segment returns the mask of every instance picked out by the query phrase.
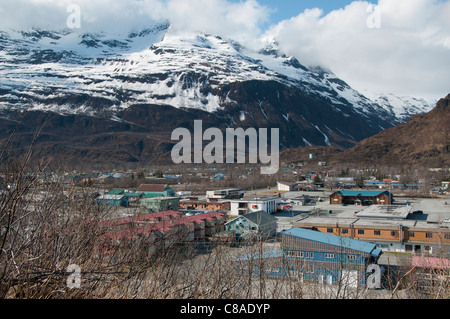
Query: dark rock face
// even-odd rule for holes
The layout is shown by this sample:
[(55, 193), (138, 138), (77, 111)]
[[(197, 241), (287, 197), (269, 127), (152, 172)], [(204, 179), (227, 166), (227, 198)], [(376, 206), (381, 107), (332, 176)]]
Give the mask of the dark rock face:
[[(212, 113), (194, 109), (181, 109), (162, 105), (138, 104), (118, 112), (114, 120), (104, 117), (95, 117), (75, 114), (69, 115), (61, 115), (53, 112), (31, 111), (27, 113), (17, 112), (8, 112), (8, 120), (2, 119), (1, 136), (6, 137), (25, 114), (19, 130), (13, 139), (18, 152), (31, 142), (36, 130), (43, 125), (42, 131), (36, 143), (36, 148), (41, 156), (46, 155), (72, 162), (83, 161), (96, 163), (109, 162), (115, 163), (126, 162), (157, 163), (170, 161), (170, 152), (176, 141), (171, 141), (172, 130), (183, 126), (193, 132), (194, 120), (202, 120), (204, 130), (211, 127), (216, 127), (225, 131), (226, 127), (259, 128), (279, 128), (281, 149), (303, 146), (308, 144), (339, 147), (343, 148), (352, 146), (360, 139), (374, 134), (378, 128), (368, 126), (364, 120), (355, 116), (350, 127), (345, 123), (348, 118), (333, 110), (332, 105), (313, 97), (304, 96), (301, 92), (287, 88), (275, 82), (236, 83), (223, 88), (222, 94), (233, 94), (233, 98), (239, 101), (239, 106), (233, 103), (224, 105), (222, 110)], [(91, 98), (84, 96), (69, 97), (73, 103), (85, 102)], [(93, 106), (104, 101), (92, 99)], [(344, 111), (351, 114), (352, 110), (350, 106)], [(340, 132), (350, 132), (345, 135)]]
[(343, 81), (321, 69), (309, 70), (296, 59), (283, 54), (273, 47), (246, 54), (242, 44), (210, 35), (197, 35), (180, 39), (176, 37), (164, 41), (170, 25), (163, 24), (140, 31), (134, 31), (116, 39), (104, 34), (70, 34), (70, 31), (58, 32), (39, 30), (9, 34), (0, 30), (0, 74), (2, 81), (0, 88), (0, 142), (6, 141), (19, 122), (21, 126), (12, 139), (13, 154), (21, 154), (32, 141), (35, 132), (42, 127), (34, 147), (39, 155), (62, 159), (66, 162), (107, 163), (131, 162), (148, 163), (170, 160), (170, 150), (176, 142), (171, 140), (171, 132), (180, 126), (193, 130), (194, 120), (202, 120), (204, 129), (211, 128), (278, 128), (280, 132), (280, 149), (310, 146), (320, 146), (344, 149), (354, 146), (358, 142), (398, 123), (396, 118), (351, 88)]

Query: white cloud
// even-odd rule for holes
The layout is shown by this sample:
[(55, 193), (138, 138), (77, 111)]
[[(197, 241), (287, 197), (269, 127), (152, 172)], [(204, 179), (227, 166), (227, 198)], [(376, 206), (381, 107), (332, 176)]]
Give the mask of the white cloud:
[[(441, 97), (449, 93), (448, 73), (450, 63), (450, 1), (416, 0), (379, 0), (381, 28), (369, 29), (367, 23), (369, 2), (357, 0), (344, 8), (325, 14), (319, 9), (311, 9), (273, 26), (264, 34), (263, 38), (276, 38), (283, 50), (297, 57), (302, 64), (309, 66), (320, 65), (327, 68), (359, 90), (367, 89), (407, 95)], [(261, 28), (268, 20), (272, 11), (255, 0), (233, 2), (227, 0), (16, 0), (0, 0), (0, 29), (13, 28), (22, 30), (33, 27), (60, 29), (65, 28), (68, 16), (67, 7), (72, 4), (79, 4), (81, 12), (81, 32), (104, 31), (124, 31), (151, 26), (156, 22), (170, 21), (174, 31), (202, 31), (237, 40), (248, 46), (253, 46), (264, 32)]]
[(282, 49), (295, 56), (304, 64), (309, 66), (320, 65), (330, 69), (356, 89), (362, 90), (367, 89), (385, 92), (392, 92), (396, 94), (439, 98), (447, 95), (450, 91), (448, 79), (448, 71), (450, 67), (450, 2), (425, 0), (379, 0), (380, 16), (380, 28), (369, 28), (367, 22), (371, 13), (367, 11), (369, 3), (365, 1), (356, 1), (341, 10), (333, 11), (326, 15), (319, 9), (308, 10), (289, 20), (283, 21), (267, 31), (264, 38), (276, 39)]
[(191, 1), (179, 0), (172, 0), (168, 2), (167, 12), (168, 18), (172, 23), (175, 29), (182, 30), (191, 30), (207, 32), (228, 37), (238, 41), (251, 41), (258, 38), (261, 32), (260, 26), (268, 19), (269, 13), (269, 9), (258, 4), (257, 0), (249, 0), (245, 2), (235, 3), (231, 3), (225, 0), (195, 0)]
[(270, 11), (267, 7), (261, 5), (255, 0), (248, 0), (237, 3), (224, 0), (89, 0), (0, 0), (0, 28), (28, 29), (32, 27), (62, 29), (66, 27), (66, 21), (69, 15), (66, 8), (72, 4), (79, 5), (81, 14), (81, 32), (92, 31), (116, 31), (147, 27), (156, 22), (170, 21), (174, 30), (189, 31), (201, 31), (229, 37), (241, 41), (249, 41), (258, 37), (261, 33), (260, 26), (267, 21)]
[(0, 7), (3, 11), (0, 21), (0, 27), (3, 28), (25, 29), (33, 27), (39, 28), (62, 29), (67, 27), (66, 22), (69, 15), (67, 8), (74, 4), (79, 6), (81, 15), (81, 31), (106, 31), (111, 30), (116, 31), (124, 29), (128, 30), (137, 27), (149, 26), (163, 18), (164, 6), (163, 0), (96, 0), (92, 1), (86, 0), (0, 0)]

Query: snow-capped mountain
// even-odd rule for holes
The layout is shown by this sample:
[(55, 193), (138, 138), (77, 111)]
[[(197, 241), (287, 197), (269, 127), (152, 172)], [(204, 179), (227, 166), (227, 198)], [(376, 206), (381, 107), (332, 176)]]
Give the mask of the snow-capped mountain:
[(377, 104), (383, 108), (394, 116), (402, 122), (406, 123), (411, 117), (418, 114), (422, 114), (427, 113), (433, 109), (438, 101), (437, 99), (431, 99), (417, 98), (405, 96), (398, 96), (394, 94), (390, 93), (377, 93), (366, 90), (362, 92), (362, 93), (373, 102)]
[[(67, 116), (80, 117), (91, 123), (83, 134), (103, 135), (107, 122), (109, 132), (129, 132), (152, 133), (172, 130), (180, 125), (187, 126), (195, 119), (204, 119), (208, 126), (225, 127), (278, 127), (282, 133), (282, 147), (317, 145), (348, 147), (361, 140), (404, 121), (407, 115), (427, 112), (428, 105), (410, 103), (408, 110), (399, 109), (397, 101), (390, 98), (379, 100), (358, 92), (333, 74), (320, 68), (306, 68), (297, 59), (281, 53), (274, 43), (259, 50), (252, 50), (234, 41), (209, 34), (196, 33), (182, 34), (172, 32), (168, 23), (141, 30), (128, 31), (122, 34), (96, 33), (84, 33), (78, 30), (51, 31), (34, 29), (28, 32), (9, 30), (0, 32), (0, 117), (12, 125), (25, 110), (49, 114), (56, 118), (52, 128), (67, 132)], [(139, 153), (131, 157), (141, 160), (144, 146)], [(170, 133), (159, 137), (167, 142)], [(76, 138), (77, 133), (73, 133), (70, 138)], [(136, 137), (137, 143), (143, 139)]]

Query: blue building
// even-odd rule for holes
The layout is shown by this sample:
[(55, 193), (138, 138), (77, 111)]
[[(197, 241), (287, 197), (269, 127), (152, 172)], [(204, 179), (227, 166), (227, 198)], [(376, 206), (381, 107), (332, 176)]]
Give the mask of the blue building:
[[(261, 270), (268, 276), (273, 277), (292, 278), (330, 283), (341, 283), (351, 286), (365, 285), (368, 276), (367, 269), (369, 265), (376, 264), (382, 252), (373, 244), (357, 240), (300, 228), (293, 228), (281, 232), (281, 250), (266, 251), (261, 254), (248, 254), (236, 260), (238, 271), (242, 273), (259, 274)], [(264, 270), (259, 266), (264, 264)]]

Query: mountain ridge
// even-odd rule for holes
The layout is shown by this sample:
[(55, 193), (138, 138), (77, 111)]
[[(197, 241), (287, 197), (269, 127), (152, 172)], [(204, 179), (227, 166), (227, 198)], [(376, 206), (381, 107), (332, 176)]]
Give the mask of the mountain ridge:
[(333, 158), (332, 162), (337, 163), (371, 164), (375, 163), (396, 166), (400, 165), (438, 167), (450, 167), (450, 94), (444, 98), (440, 99), (433, 110), (425, 114), (417, 115), (413, 116), (408, 122), (386, 130), (374, 136), (360, 142), (353, 147), (340, 153)]
[[(236, 42), (213, 35), (201, 33), (182, 35), (170, 33), (170, 24), (165, 23), (139, 31), (125, 32), (121, 35), (47, 31), (43, 30), (0, 32), (0, 75), (2, 79), (0, 90), (0, 121), (5, 126), (0, 137), (6, 138), (12, 123), (20, 121), (24, 111), (33, 114), (15, 141), (16, 146), (25, 144), (46, 115), (52, 117), (42, 132), (47, 135), (47, 143), (68, 150), (75, 157), (82, 157), (84, 153), (79, 149), (88, 149), (93, 158), (101, 162), (103, 153), (105, 158), (139, 162), (158, 160), (151, 152), (151, 146), (162, 145), (162, 150), (171, 149), (170, 132), (177, 127), (192, 127), (194, 119), (202, 119), (206, 127), (256, 127), (281, 128), (281, 148), (287, 148), (312, 145), (335, 147), (345, 149), (370, 136), (404, 121), (393, 112), (375, 103), (330, 72), (305, 67), (298, 60), (279, 51), (275, 43), (258, 51), (251, 50)], [(125, 143), (127, 135), (131, 144), (142, 145), (134, 150)], [(123, 139), (118, 142), (103, 136), (114, 135)], [(82, 123), (79, 130), (69, 126), (73, 123)], [(56, 156), (63, 155), (63, 151), (53, 151), (49, 153)], [(83, 127), (89, 127), (88, 131), (80, 132)]]

